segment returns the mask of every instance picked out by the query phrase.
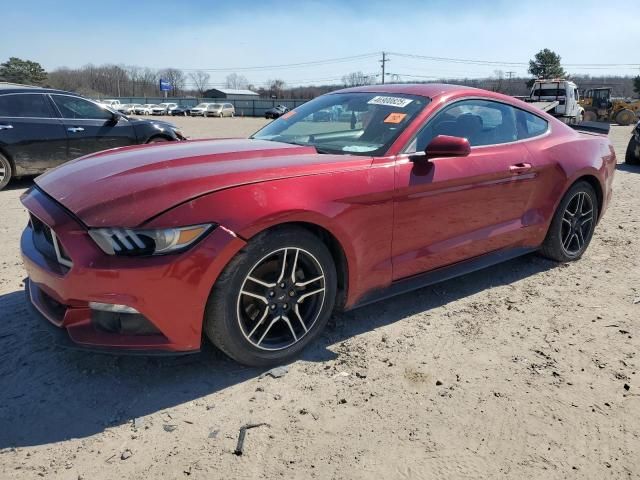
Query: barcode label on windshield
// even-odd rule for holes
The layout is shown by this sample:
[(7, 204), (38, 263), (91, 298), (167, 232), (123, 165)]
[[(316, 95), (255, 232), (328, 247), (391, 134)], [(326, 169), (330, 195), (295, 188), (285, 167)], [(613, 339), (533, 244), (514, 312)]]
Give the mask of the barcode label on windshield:
[(404, 108), (414, 100), (400, 97), (384, 96), (376, 96), (367, 102), (368, 104), (377, 105), (381, 105), (395, 107)]

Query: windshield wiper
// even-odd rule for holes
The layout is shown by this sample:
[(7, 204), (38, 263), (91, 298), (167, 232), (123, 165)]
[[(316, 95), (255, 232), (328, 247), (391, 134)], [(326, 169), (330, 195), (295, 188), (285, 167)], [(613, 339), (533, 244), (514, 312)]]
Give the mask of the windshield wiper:
[(314, 147), (319, 154), (331, 154), (338, 153), (338, 152), (326, 149), (320, 148), (317, 146), (313, 144), (309, 143), (296, 142), (292, 141), (284, 142), (284, 143), (295, 144), (293, 145), (304, 146), (309, 146)]

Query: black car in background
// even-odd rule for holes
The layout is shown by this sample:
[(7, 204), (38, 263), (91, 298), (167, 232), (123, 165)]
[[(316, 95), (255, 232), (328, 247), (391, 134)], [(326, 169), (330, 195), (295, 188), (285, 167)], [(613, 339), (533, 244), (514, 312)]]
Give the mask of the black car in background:
[(95, 102), (66, 91), (4, 84), (0, 84), (0, 190), (8, 184), (11, 178), (38, 174), (72, 159), (95, 152), (116, 147), (164, 141), (181, 140), (185, 138), (177, 127), (167, 122), (130, 118)]
[(640, 122), (638, 122), (632, 132), (632, 136), (628, 144), (625, 156), (625, 163), (632, 165), (640, 165)]
[(168, 115), (175, 116), (190, 116), (191, 112), (190, 107), (178, 106), (170, 111)]
[(278, 118), (290, 110), (288, 107), (282, 105), (278, 105), (274, 107), (265, 111), (265, 119), (276, 119)]

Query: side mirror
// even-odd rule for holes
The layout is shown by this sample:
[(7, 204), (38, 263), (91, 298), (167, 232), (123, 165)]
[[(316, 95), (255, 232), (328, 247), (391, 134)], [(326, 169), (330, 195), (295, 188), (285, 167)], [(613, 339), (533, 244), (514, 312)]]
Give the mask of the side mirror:
[(118, 123), (121, 117), (121, 116), (119, 113), (115, 112), (111, 112), (112, 114), (110, 121), (115, 124), (116, 123)]
[(420, 160), (425, 161), (435, 158), (456, 157), (464, 157), (470, 155), (470, 146), (469, 142), (466, 138), (444, 135), (438, 135), (428, 144), (424, 152), (411, 156), (411, 160), (415, 162)]

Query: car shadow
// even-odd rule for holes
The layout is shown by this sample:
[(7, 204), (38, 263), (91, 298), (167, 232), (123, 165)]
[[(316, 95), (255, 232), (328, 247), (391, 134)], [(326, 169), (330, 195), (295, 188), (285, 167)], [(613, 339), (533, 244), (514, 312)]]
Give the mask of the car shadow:
[(11, 179), (9, 183), (3, 190), (4, 191), (24, 189), (31, 187), (34, 183), (35, 176), (29, 176), (27, 177), (23, 177), (16, 179)]
[[(23, 291), (0, 295), (0, 418), (0, 448), (40, 445), (76, 438), (85, 438), (117, 425), (187, 402), (196, 400), (258, 376), (265, 370), (245, 367), (230, 360), (206, 343), (201, 353), (182, 357), (141, 357), (115, 356), (61, 349), (53, 346), (38, 324), (42, 320), (31, 318)], [(493, 267), (352, 311), (336, 314), (323, 334), (302, 354), (301, 361), (324, 362), (338, 357), (330, 349), (341, 341), (398, 321), (416, 313), (433, 309), (492, 287), (508, 284), (554, 267), (555, 263), (534, 255), (529, 255)]]
[(618, 163), (616, 167), (617, 170), (635, 173), (640, 173), (640, 165), (633, 165), (626, 163)]

